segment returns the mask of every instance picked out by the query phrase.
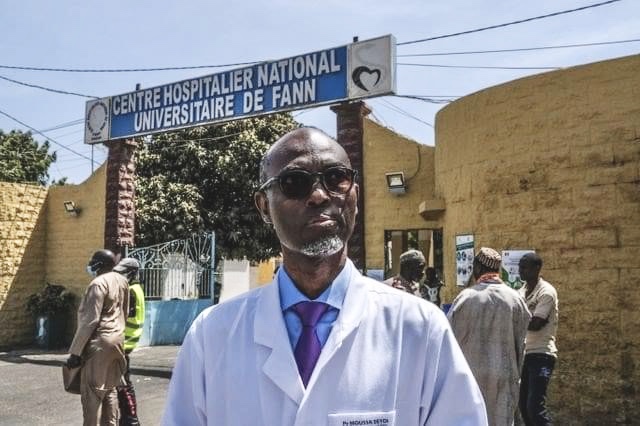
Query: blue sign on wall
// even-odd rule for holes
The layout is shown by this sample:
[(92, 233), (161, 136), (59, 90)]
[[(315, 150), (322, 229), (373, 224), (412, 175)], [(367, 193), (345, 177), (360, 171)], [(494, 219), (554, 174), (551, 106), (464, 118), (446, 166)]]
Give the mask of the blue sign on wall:
[(275, 61), (264, 62), (249, 66), (124, 94), (87, 102), (85, 143), (93, 143), (160, 132), (278, 112), (287, 111), (352, 99), (395, 93), (395, 41), (391, 35), (379, 38)]

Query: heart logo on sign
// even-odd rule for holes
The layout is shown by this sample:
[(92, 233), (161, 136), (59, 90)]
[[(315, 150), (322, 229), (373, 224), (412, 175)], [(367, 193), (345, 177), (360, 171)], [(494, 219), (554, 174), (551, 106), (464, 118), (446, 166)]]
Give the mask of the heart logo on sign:
[(365, 91), (369, 91), (375, 87), (379, 82), (381, 78), (381, 73), (379, 69), (371, 69), (365, 66), (361, 66), (356, 68), (355, 68), (352, 74), (352, 79), (355, 84), (360, 88)]

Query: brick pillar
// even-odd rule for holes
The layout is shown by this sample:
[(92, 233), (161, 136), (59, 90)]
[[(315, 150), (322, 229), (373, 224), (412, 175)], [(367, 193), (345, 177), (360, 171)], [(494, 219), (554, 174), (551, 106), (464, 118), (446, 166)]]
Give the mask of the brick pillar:
[(109, 149), (108, 155), (106, 177), (106, 201), (104, 247), (118, 254), (124, 255), (124, 247), (134, 245), (135, 218), (134, 197), (134, 176), (135, 170), (134, 155), (136, 144), (134, 140), (114, 140), (104, 143)]
[(358, 173), (359, 178), (358, 182), (360, 187), (360, 196), (358, 202), (358, 213), (353, 234), (349, 242), (348, 255), (358, 269), (365, 270), (366, 266), (366, 260), (364, 232), (364, 219), (365, 215), (364, 204), (364, 189), (365, 185), (363, 169), (363, 120), (371, 111), (364, 102), (358, 101), (356, 102), (344, 103), (330, 107), (337, 115), (336, 119), (337, 123), (337, 140), (344, 148), (349, 156), (352, 166)]

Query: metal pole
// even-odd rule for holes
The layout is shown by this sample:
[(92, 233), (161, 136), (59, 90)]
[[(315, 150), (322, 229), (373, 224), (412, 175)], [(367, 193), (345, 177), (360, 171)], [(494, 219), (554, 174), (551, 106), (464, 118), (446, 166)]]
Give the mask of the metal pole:
[(209, 280), (210, 290), (212, 304), (215, 299), (215, 232), (211, 232), (211, 242), (210, 265), (210, 276)]
[(183, 299), (187, 297), (188, 293), (187, 293), (189, 286), (189, 284), (187, 280), (188, 276), (188, 263), (190, 259), (188, 256), (188, 250), (189, 240), (185, 239), (183, 247), (183, 259), (182, 274), (181, 291), (181, 295)]

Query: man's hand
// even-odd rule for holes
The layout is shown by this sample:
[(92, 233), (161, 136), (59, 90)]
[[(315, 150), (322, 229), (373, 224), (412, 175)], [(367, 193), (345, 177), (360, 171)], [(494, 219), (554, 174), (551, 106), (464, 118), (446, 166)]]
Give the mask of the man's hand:
[(67, 360), (66, 363), (67, 367), (71, 368), (75, 368), (80, 366), (82, 361), (82, 357), (72, 354), (71, 354)]
[(530, 324), (529, 322), (528, 330), (533, 331), (538, 331), (542, 329), (547, 323), (549, 319), (545, 319), (535, 316), (534, 315), (531, 319)]

